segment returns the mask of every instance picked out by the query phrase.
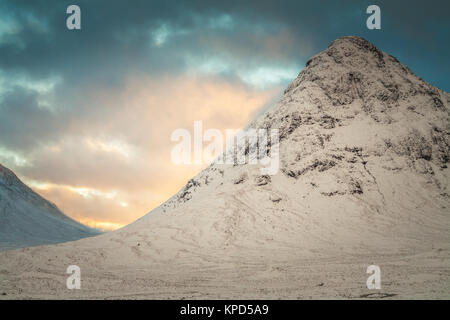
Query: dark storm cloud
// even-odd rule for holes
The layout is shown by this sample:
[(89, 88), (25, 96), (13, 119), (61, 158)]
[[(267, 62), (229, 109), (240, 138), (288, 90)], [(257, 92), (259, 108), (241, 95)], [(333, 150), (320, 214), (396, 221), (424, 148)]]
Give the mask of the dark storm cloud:
[[(34, 77), (44, 77), (55, 73), (62, 74), (67, 83), (74, 86), (87, 81), (110, 85), (120, 84), (124, 75), (135, 70), (154, 73), (180, 72), (186, 67), (185, 54), (201, 57), (216, 54), (229, 56), (244, 63), (262, 64), (267, 62), (302, 61), (312, 54), (324, 48), (337, 37), (350, 34), (363, 35), (378, 44), (406, 56), (411, 49), (415, 49), (417, 58), (436, 58), (445, 64), (444, 56), (438, 53), (448, 49), (448, 23), (447, 15), (449, 6), (447, 1), (407, 1), (377, 1), (382, 8), (383, 31), (370, 31), (365, 28), (365, 9), (371, 1), (222, 1), (35, 1), (17, 0), (3, 2), (2, 13), (20, 26), (20, 30), (1, 42), (0, 68), (4, 70), (22, 70)], [(68, 31), (65, 26), (65, 10), (69, 4), (79, 4), (82, 12), (82, 31)], [(164, 26), (167, 30), (167, 42), (160, 47), (152, 46), (152, 35)], [(267, 48), (266, 41), (277, 42), (270, 38), (278, 36), (284, 32), (290, 34), (289, 43), (280, 43), (281, 48)], [(230, 16), (230, 26), (213, 24), (225, 16)], [(417, 70), (428, 68), (427, 61), (418, 65)], [(312, 44), (310, 49), (302, 47), (305, 42)], [(417, 44), (429, 47), (418, 49)], [(449, 83), (439, 85), (448, 88)]]
[(0, 130), (1, 144), (11, 149), (15, 149), (19, 146), (25, 149), (34, 148), (39, 146), (43, 140), (50, 140), (55, 131), (59, 130), (59, 123), (51, 111), (45, 108), (39, 107), (38, 102), (38, 95), (35, 91), (28, 89), (19, 87), (15, 87), (3, 95), (3, 99), (0, 103)]

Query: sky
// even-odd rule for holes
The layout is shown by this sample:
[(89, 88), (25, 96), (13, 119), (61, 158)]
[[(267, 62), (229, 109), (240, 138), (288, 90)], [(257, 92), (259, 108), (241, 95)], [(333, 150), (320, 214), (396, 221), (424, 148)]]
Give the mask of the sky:
[[(170, 139), (174, 129), (185, 128), (192, 131), (194, 120), (202, 120), (204, 128), (235, 129), (243, 127), (255, 116), (275, 103), (287, 85), (296, 77), (310, 57), (325, 49), (336, 38), (348, 35), (362, 36), (398, 59), (426, 81), (449, 93), (450, 86), (448, 53), (450, 49), (450, 1), (265, 1), (123, 1), (92, 0), (84, 1), (0, 0), (0, 163), (13, 170), (20, 178), (37, 192), (54, 203), (69, 216), (83, 223), (105, 230), (115, 229), (134, 221), (168, 199), (204, 166), (198, 165), (177, 165), (171, 162), (170, 154), (174, 144)], [(381, 9), (381, 30), (369, 30), (366, 26), (366, 7), (376, 3)], [(81, 30), (68, 30), (66, 26), (66, 8), (74, 3), (81, 8)]]

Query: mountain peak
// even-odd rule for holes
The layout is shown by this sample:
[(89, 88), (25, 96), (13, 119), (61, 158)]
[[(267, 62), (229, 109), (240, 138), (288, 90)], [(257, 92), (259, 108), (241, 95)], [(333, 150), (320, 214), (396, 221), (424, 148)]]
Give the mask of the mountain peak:
[(322, 91), (331, 101), (333, 106), (340, 106), (349, 104), (357, 99), (361, 99), (363, 108), (373, 104), (382, 104), (386, 109), (391, 107), (401, 99), (419, 94), (432, 96), (436, 103), (436, 107), (443, 107), (442, 99), (440, 90), (425, 82), (414, 74), (394, 57), (381, 51), (371, 43), (363, 38), (355, 36), (347, 36), (334, 40), (328, 48), (309, 59), (305, 67), (285, 91), (285, 95), (289, 96), (293, 93), (306, 88), (319, 87)]
[[(303, 168), (291, 170), (292, 166), (296, 167), (307, 155), (328, 149), (329, 154), (340, 148), (351, 150), (364, 150), (365, 154), (383, 155), (387, 152), (406, 158), (414, 163), (420, 159), (432, 162), (438, 168), (446, 168), (450, 158), (448, 132), (450, 95), (427, 83), (414, 74), (394, 57), (381, 51), (368, 41), (360, 37), (348, 36), (333, 41), (328, 48), (311, 58), (295, 80), (289, 85), (279, 103), (253, 122), (252, 127), (275, 128), (280, 129), (280, 140), (282, 145), (293, 145), (302, 141), (303, 149), (296, 157), (284, 161), (280, 166), (287, 172), (301, 172)], [(318, 149), (312, 146), (312, 142), (304, 137), (316, 136), (319, 142)], [(417, 165), (429, 165), (420, 160)], [(414, 168), (420, 171), (427, 170)]]
[(14, 173), (14, 172), (4, 166), (0, 163), (0, 182), (6, 183), (7, 184), (11, 184), (15, 181), (17, 181), (19, 180), (17, 176)]
[(364, 38), (363, 37), (355, 36), (349, 35), (351, 36), (346, 36), (335, 39), (337, 40), (332, 41), (328, 48), (333, 47), (338, 47), (344, 44), (345, 45), (351, 45), (359, 49), (369, 49), (374, 50), (374, 49), (378, 50), (373, 44)]
[[(358, 58), (364, 62), (372, 62), (376, 67), (381, 68), (386, 66), (385, 58), (391, 57), (389, 55), (385, 54), (374, 45), (372, 43), (361, 37), (353, 36), (348, 36), (335, 39), (325, 51), (326, 54), (333, 58), (336, 63), (345, 63)], [(362, 67), (364, 65), (357, 65), (358, 67)], [(398, 62), (394, 57), (394, 61), (398, 63)]]

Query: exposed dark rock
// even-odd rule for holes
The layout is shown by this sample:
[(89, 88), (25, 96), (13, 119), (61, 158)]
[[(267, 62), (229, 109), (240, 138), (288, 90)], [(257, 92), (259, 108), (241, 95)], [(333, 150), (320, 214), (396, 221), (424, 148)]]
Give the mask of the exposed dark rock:
[(263, 175), (256, 177), (256, 181), (255, 181), (257, 186), (260, 186), (265, 185), (271, 182), (271, 177), (268, 175)]

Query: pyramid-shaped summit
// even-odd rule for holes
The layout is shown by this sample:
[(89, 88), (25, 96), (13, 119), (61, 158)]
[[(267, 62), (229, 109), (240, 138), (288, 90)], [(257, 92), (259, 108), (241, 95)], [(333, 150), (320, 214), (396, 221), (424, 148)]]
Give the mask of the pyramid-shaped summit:
[[(279, 171), (273, 175), (262, 175), (258, 164), (227, 165), (214, 163), (188, 182), (184, 188), (165, 203), (134, 223), (120, 230), (94, 238), (35, 252), (42, 256), (43, 261), (55, 255), (62, 258), (54, 268), (56, 274), (64, 263), (71, 264), (79, 260), (89, 269), (92, 290), (116, 296), (173, 298), (178, 297), (237, 298), (277, 298), (364, 297), (367, 265), (379, 265), (386, 280), (383, 284), (384, 293), (401, 298), (422, 297), (418, 292), (437, 297), (448, 296), (448, 283), (450, 230), (449, 167), (449, 94), (423, 81), (393, 57), (381, 51), (363, 38), (350, 36), (338, 39), (322, 52), (311, 58), (295, 80), (289, 85), (279, 102), (252, 122), (248, 128), (279, 129)], [(13, 256), (4, 267), (18, 275), (24, 272), (20, 265), (43, 266), (25, 256)], [(121, 278), (132, 273), (132, 285), (114, 284), (104, 277), (104, 270), (120, 270)], [(32, 286), (25, 282), (19, 284), (25, 292), (32, 292)], [(401, 279), (396, 282), (387, 279)]]
[[(445, 194), (448, 182), (446, 170), (449, 158), (449, 115), (448, 110), (450, 95), (423, 81), (391, 55), (382, 52), (364, 38), (348, 36), (336, 40), (324, 51), (311, 58), (295, 80), (289, 85), (280, 101), (276, 105), (250, 124), (249, 128), (274, 128), (280, 130), (280, 177), (306, 181), (315, 187), (305, 194), (338, 195), (360, 195), (380, 188), (371, 168), (390, 179), (398, 173), (413, 172), (438, 188), (438, 194)], [(228, 166), (213, 165), (189, 182), (179, 195), (167, 203), (166, 208), (194, 197), (194, 190), (205, 188), (209, 184), (214, 184), (212, 177), (218, 177), (216, 181), (221, 187), (226, 174), (244, 185), (256, 180), (256, 184), (273, 178), (259, 176), (259, 168), (249, 165), (228, 167)], [(381, 211), (380, 205), (386, 200), (377, 190), (373, 208)], [(324, 179), (324, 183), (316, 183), (310, 180)], [(297, 185), (299, 181), (290, 181), (288, 185)], [(274, 184), (268, 182), (266, 188)]]

